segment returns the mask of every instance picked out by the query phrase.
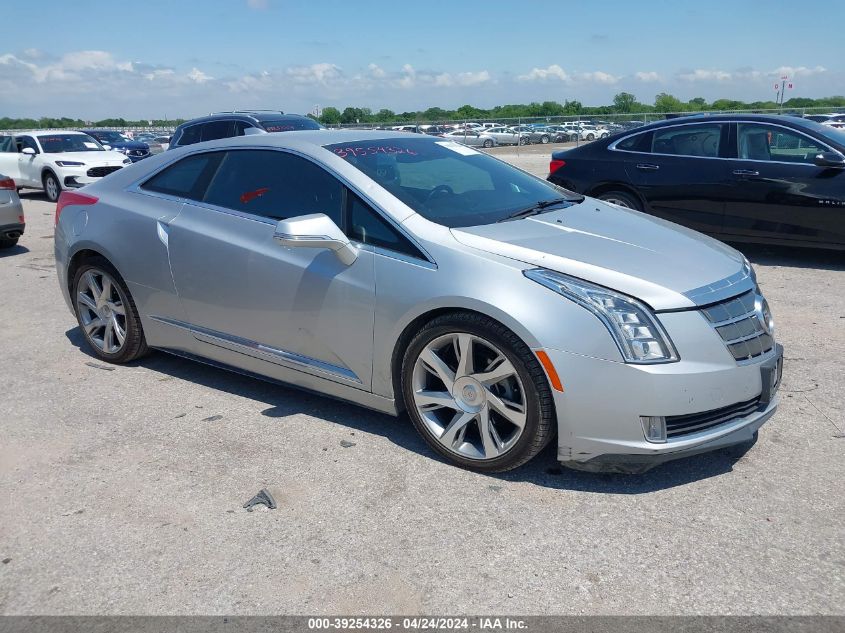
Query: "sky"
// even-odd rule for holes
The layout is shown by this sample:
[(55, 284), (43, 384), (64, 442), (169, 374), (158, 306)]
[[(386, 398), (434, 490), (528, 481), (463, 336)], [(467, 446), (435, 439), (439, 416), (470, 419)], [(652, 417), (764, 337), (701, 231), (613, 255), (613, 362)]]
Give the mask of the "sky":
[(794, 85), (787, 97), (819, 97), (845, 94), (845, 59), (840, 42), (845, 16), (845, 2), (824, 3), (823, 10), (790, 0), (710, 0), (706, 3), (603, 0), (599, 2), (462, 0), (415, 2), (236, 0), (2, 0), (0, 26), (0, 117), (65, 116), (90, 120), (106, 118), (188, 118), (219, 110), (261, 108), (307, 113), (317, 106), (387, 108), (401, 113), (436, 106), (451, 110), (467, 103), (486, 108), (507, 103), (577, 100), (586, 105), (606, 105), (620, 91), (632, 92), (641, 102), (652, 103), (656, 94), (664, 91), (686, 100), (696, 97), (757, 101), (775, 98), (774, 83), (787, 74)]

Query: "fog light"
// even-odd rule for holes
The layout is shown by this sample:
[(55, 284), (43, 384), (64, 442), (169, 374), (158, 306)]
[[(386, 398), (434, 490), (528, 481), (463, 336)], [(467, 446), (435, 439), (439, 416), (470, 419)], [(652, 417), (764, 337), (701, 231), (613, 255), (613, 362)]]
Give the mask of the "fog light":
[(651, 442), (662, 443), (666, 443), (666, 426), (665, 417), (661, 416), (640, 416), (641, 421), (646, 440)]

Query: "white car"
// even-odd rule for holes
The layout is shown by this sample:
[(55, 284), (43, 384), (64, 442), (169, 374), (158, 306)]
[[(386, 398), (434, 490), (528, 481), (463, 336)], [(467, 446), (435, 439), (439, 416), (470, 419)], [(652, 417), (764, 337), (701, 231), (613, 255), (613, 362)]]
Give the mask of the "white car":
[(14, 136), (14, 142), (6, 146), (6, 151), (0, 151), (0, 171), (10, 177), (16, 182), (18, 189), (25, 188), (43, 189), (49, 201), (56, 202), (63, 189), (80, 187), (94, 182), (132, 162), (119, 152), (107, 150), (92, 137), (84, 133), (69, 131), (33, 131)]

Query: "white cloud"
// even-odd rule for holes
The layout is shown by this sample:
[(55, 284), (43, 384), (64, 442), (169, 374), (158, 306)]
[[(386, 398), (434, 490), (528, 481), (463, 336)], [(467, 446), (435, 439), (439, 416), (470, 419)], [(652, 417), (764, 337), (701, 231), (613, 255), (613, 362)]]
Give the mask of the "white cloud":
[(678, 74), (678, 78), (684, 81), (690, 82), (703, 81), (726, 81), (731, 79), (732, 77), (731, 73), (722, 70), (702, 69), (697, 69), (692, 71), (684, 72)]
[(798, 67), (782, 66), (770, 72), (769, 74), (778, 76), (778, 77), (786, 75), (790, 78), (803, 77), (807, 77), (821, 74), (827, 72), (826, 68), (822, 66), (817, 66), (810, 68), (802, 66)]
[(214, 78), (200, 70), (195, 67), (187, 74), (188, 78), (195, 82), (200, 84), (205, 83), (214, 79)]
[(563, 68), (556, 64), (552, 64), (546, 68), (534, 68), (529, 72), (523, 75), (520, 75), (516, 78), (520, 81), (542, 81), (553, 80), (568, 81), (570, 78)]
[(269, 4), (269, 0), (247, 0), (247, 6), (252, 9), (259, 10), (264, 10), (268, 8)]
[(334, 64), (328, 63), (318, 63), (307, 66), (290, 67), (285, 70), (285, 74), (293, 81), (300, 84), (326, 84), (331, 81), (338, 79), (342, 76), (342, 71), (340, 67)]
[(370, 71), (370, 75), (375, 78), (378, 79), (385, 77), (386, 73), (381, 67), (374, 63), (370, 63), (368, 66), (368, 70)]
[(642, 71), (634, 73), (634, 77), (639, 81), (644, 82), (658, 82), (662, 79), (659, 73), (652, 71)]
[(620, 80), (618, 77), (602, 71), (593, 71), (595, 72), (582, 73), (578, 75), (579, 79), (595, 83), (611, 85), (616, 83)]

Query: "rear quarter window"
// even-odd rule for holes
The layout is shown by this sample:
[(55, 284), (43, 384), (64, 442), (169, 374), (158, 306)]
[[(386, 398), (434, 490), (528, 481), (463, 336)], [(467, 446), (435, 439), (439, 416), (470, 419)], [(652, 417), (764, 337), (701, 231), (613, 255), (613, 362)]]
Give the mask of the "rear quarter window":
[(210, 152), (187, 157), (166, 168), (141, 185), (143, 190), (196, 200), (201, 200), (209, 181), (221, 159), (223, 153), (217, 152)]

